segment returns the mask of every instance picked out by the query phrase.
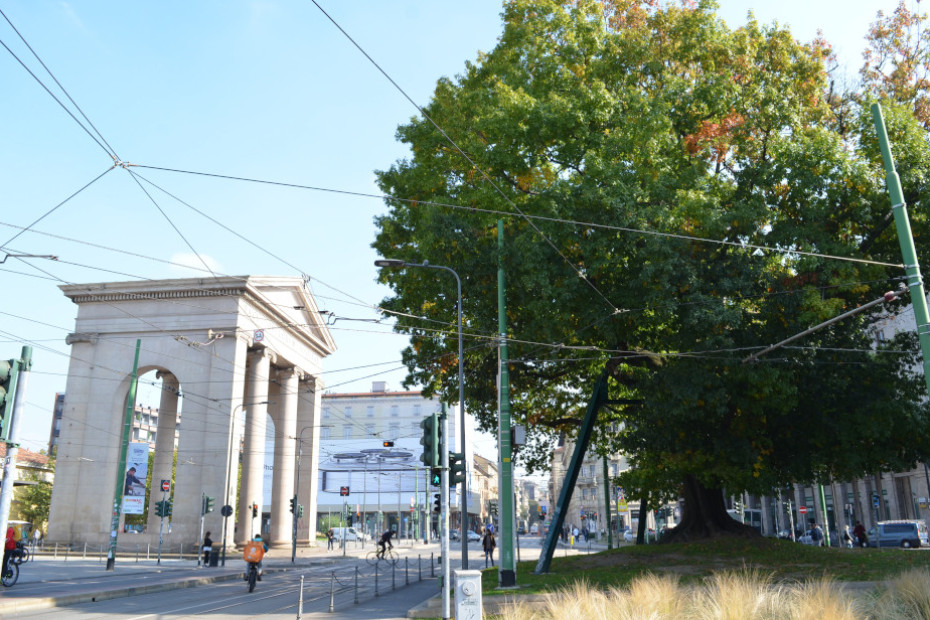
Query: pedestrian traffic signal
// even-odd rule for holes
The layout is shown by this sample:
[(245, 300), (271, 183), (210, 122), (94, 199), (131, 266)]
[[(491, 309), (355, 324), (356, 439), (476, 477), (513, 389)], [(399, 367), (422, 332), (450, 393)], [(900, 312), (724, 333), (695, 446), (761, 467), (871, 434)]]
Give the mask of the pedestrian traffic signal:
[(434, 494), (433, 513), (441, 513), (441, 494), (439, 493)]
[(293, 515), (296, 511), (296, 507), (297, 501), (296, 495), (289, 500), (290, 507), (289, 510)]
[(460, 484), (464, 482), (466, 477), (465, 457), (463, 453), (450, 453), (449, 455), (450, 467), (450, 485)]
[(252, 506), (252, 517), (255, 518), (258, 516), (258, 507), (257, 503), (253, 503)]
[(439, 420), (438, 414), (434, 413), (422, 420), (420, 425), (423, 430), (423, 436), (420, 442), (423, 447), (423, 452), (420, 457), (421, 462), (428, 467), (437, 467), (441, 465), (440, 458), (440, 443)]
[(202, 514), (204, 515), (208, 514), (214, 511), (215, 498), (210, 496), (203, 496)]
[(431, 468), (430, 473), (430, 485), (435, 487), (441, 486), (441, 468)]
[(19, 370), (20, 360), (0, 360), (0, 436), (4, 440), (9, 438), (10, 423), (15, 397), (16, 386)]
[(303, 506), (298, 504), (297, 507), (297, 514), (298, 518), (302, 518), (304, 514), (304, 508)]

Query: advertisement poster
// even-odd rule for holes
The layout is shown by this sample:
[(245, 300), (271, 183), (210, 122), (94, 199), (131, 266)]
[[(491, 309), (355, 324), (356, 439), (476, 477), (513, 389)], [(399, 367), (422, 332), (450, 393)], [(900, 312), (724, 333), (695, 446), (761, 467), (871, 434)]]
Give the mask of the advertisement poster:
[(125, 475), (122, 514), (143, 514), (144, 510), (146, 491), (145, 483), (147, 476), (149, 444), (144, 442), (131, 442), (129, 446), (127, 457), (127, 468)]

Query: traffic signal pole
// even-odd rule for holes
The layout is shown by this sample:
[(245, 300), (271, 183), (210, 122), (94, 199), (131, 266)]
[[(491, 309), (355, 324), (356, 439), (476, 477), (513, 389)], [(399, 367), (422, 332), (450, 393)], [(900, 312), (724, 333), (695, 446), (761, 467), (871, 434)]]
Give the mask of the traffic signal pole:
[(12, 407), (8, 409), (10, 413), (9, 418), (2, 420), (3, 427), (3, 434), (6, 438), (6, 457), (3, 468), (3, 483), (0, 489), (0, 533), (6, 534), (9, 521), (9, 512), (11, 507), (16, 473), (16, 456), (18, 451), (19, 423), (22, 417), (22, 412), (28, 380), (29, 371), (32, 364), (32, 348), (28, 346), (23, 346), (20, 360), (12, 360), (10, 371), (11, 375), (11, 383), (15, 382), (15, 389), (13, 394), (8, 394), (7, 398), (12, 398)]
[[(503, 220), (498, 220), (498, 254), (499, 258), (498, 275), (499, 356), (500, 372), (498, 441), (499, 459), (500, 535), (501, 546), (499, 578), (499, 587), (512, 587), (516, 585), (516, 560), (514, 552), (515, 518), (510, 399), (509, 370), (505, 297), (505, 277), (503, 265), (504, 239)], [(465, 536), (463, 530), (463, 548), (465, 548)]]
[[(450, 495), (449, 478), (449, 454), (446, 443), (448, 435), (448, 422), (447, 405), (443, 403), (439, 423), (442, 430), (439, 448), (441, 461), (440, 511), (440, 520), (441, 536), (440, 540), (441, 568), (442, 620), (450, 620), (451, 614), (450, 585), (451, 587), (449, 524)], [(463, 540), (467, 537), (463, 524), (461, 531)]]

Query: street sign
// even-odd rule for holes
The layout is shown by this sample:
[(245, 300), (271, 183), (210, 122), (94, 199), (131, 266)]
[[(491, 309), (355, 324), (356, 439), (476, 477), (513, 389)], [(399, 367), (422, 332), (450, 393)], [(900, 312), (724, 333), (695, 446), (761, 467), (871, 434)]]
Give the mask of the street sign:
[(264, 333), (263, 330), (255, 330), (253, 334), (253, 339), (255, 342), (259, 342), (263, 341), (264, 337)]
[(808, 510), (807, 507), (802, 505), (803, 506), (799, 506), (798, 511), (799, 509), (799, 513), (803, 515), (807, 513)]
[(232, 515), (233, 513), (233, 509), (231, 505), (224, 505), (221, 509), (220, 513), (224, 517), (228, 517)]
[(170, 491), (170, 480), (161, 480), (161, 487), (164, 492), (166, 492)]
[(340, 496), (348, 496), (350, 493), (350, 487), (348, 486), (341, 486), (340, 489)]

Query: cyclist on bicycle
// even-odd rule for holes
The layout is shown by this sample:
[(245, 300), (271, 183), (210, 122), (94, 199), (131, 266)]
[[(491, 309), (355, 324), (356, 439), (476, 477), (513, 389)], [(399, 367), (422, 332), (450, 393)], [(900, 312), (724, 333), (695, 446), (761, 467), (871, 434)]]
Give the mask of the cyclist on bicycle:
[(393, 549), (391, 541), (392, 536), (394, 535), (394, 531), (388, 530), (383, 533), (378, 543), (377, 543), (380, 548), (378, 555), (379, 557), (383, 558), (387, 547)]
[(3, 570), (5, 573), (12, 555), (16, 548), (16, 531), (13, 526), (9, 526), (6, 535), (2, 563)]
[(248, 566), (255, 563), (259, 582), (262, 577), (262, 560), (264, 555), (268, 550), (268, 545), (262, 539), (261, 534), (256, 534), (252, 540), (246, 544), (243, 550), (243, 558), (247, 564), (247, 570), (244, 577), (247, 582), (248, 578)]

